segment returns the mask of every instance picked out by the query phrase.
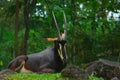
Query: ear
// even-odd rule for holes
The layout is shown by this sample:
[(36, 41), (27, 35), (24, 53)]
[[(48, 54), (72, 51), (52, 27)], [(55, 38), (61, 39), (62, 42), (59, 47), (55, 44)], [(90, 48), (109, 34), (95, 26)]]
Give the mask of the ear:
[(24, 60), (26, 62), (28, 59), (29, 58), (25, 55), (21, 55), (23, 56), (19, 56), (14, 59), (8, 64), (8, 68), (14, 71), (15, 71), (15, 69), (19, 67)]
[(53, 41), (58, 40), (58, 38), (45, 38), (45, 41)]

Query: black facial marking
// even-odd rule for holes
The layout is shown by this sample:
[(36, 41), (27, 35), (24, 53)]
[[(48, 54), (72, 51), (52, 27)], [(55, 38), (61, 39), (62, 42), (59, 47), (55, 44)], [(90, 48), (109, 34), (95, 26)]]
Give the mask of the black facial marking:
[(61, 54), (60, 56), (58, 52), (57, 52), (59, 57), (61, 58), (61, 56), (63, 57), (62, 61), (65, 60), (66, 60), (66, 52), (65, 45), (66, 41), (64, 40), (58, 40), (54, 41), (55, 43), (55, 47), (57, 50), (55, 51), (61, 51)]

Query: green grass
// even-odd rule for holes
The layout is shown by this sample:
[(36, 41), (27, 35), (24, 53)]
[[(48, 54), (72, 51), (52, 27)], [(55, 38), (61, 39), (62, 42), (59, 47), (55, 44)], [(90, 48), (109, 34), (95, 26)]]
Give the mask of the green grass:
[[(61, 78), (61, 74), (60, 73), (56, 74), (26, 74), (20, 73), (22, 74), (16, 74), (7, 76), (7, 79), (10, 80), (63, 80), (63, 78)], [(69, 79), (64, 79), (67, 80)]]
[[(20, 73), (16, 73), (18, 74), (10, 75), (6, 76), (6, 79), (9, 80), (71, 80), (67, 78), (65, 79), (62, 78), (60, 73), (54, 74), (30, 74)], [(103, 80), (103, 79), (92, 76), (91, 77), (90, 75), (88, 80)]]
[(104, 79), (100, 78), (93, 76), (89, 76), (89, 80), (102, 80)]

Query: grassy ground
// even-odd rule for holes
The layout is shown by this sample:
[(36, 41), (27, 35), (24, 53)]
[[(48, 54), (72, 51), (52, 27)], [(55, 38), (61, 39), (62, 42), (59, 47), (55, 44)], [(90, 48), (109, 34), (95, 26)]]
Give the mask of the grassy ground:
[[(67, 78), (66, 79), (64, 78), (65, 79), (62, 78), (60, 73), (56, 74), (27, 74), (19, 73), (17, 74), (5, 76), (3, 77), (7, 80), (71, 80)], [(101, 79), (96, 77), (90, 76), (88, 80), (103, 80)], [(0, 78), (0, 80), (1, 80), (1, 79)]]
[[(60, 73), (56, 74), (29, 74), (21, 73), (17, 73), (19, 74), (9, 75), (4, 77), (8, 80), (63, 80), (63, 78), (61, 78), (61, 74)], [(64, 79), (67, 80), (69, 79)]]

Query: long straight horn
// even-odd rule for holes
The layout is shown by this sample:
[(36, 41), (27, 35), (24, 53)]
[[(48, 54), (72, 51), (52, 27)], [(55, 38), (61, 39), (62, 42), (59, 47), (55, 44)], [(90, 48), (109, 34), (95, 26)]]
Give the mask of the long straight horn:
[(52, 13), (54, 20), (56, 28), (57, 28), (58, 34), (59, 39), (61, 40), (61, 37), (60, 30), (57, 23), (56, 18), (53, 11), (52, 12)]
[(66, 40), (67, 36), (67, 22), (65, 12), (63, 10), (64, 22), (64, 38), (62, 39)]

